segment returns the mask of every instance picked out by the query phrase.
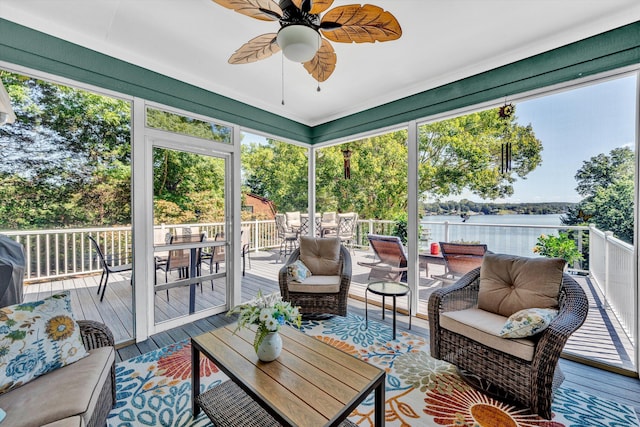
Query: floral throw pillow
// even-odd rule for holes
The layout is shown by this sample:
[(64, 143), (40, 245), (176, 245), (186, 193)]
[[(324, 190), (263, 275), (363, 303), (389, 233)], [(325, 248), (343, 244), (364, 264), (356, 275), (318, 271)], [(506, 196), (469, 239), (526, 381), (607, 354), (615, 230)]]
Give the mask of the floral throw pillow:
[(558, 314), (558, 310), (549, 308), (530, 308), (521, 310), (510, 316), (501, 330), (500, 336), (504, 338), (522, 338), (532, 336), (543, 331)]
[(312, 275), (311, 272), (301, 260), (298, 260), (292, 264), (288, 265), (288, 273), (292, 278), (292, 280), (298, 282), (302, 282), (308, 277)]
[(69, 293), (60, 293), (39, 301), (24, 303), (0, 308), (0, 394), (16, 388), (46, 373), (74, 362), (88, 354), (82, 342), (79, 327), (72, 314)]

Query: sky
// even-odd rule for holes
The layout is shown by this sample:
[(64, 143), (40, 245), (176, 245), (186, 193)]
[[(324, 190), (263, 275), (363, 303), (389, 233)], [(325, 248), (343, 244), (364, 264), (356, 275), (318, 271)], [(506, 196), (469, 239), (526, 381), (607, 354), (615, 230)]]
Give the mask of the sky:
[[(531, 124), (536, 136), (543, 144), (542, 164), (527, 176), (525, 180), (519, 180), (514, 185), (514, 193), (512, 197), (494, 201), (515, 203), (534, 202), (579, 202), (581, 198), (574, 189), (578, 185), (574, 175), (590, 158), (602, 153), (608, 154), (612, 149), (624, 146), (635, 147), (636, 79), (634, 75), (538, 98), (516, 104), (516, 115), (518, 123), (522, 125)], [(479, 197), (466, 192), (454, 200), (465, 198), (478, 202), (483, 201)]]
[[(524, 125), (531, 124), (536, 136), (543, 144), (542, 163), (523, 180), (519, 178), (514, 184), (514, 193), (511, 197), (491, 201), (498, 203), (561, 202), (578, 202), (582, 199), (575, 190), (577, 185), (575, 175), (585, 162), (601, 153), (608, 154), (612, 149), (624, 146), (635, 147), (636, 81), (635, 75), (630, 76), (565, 91), (522, 102), (516, 104), (516, 117), (519, 124)], [(460, 196), (444, 198), (443, 200), (454, 200), (467, 199), (477, 202), (483, 202), (481, 198), (469, 192), (463, 192)], [(266, 139), (262, 137), (246, 133), (242, 143), (256, 142), (261, 143)]]

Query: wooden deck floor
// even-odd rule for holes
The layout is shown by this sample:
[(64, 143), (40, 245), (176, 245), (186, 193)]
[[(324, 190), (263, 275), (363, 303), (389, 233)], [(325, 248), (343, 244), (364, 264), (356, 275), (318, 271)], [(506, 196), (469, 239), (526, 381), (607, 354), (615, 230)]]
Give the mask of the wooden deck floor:
[[(79, 318), (103, 321), (110, 326), (119, 342), (123, 343), (132, 339), (132, 309), (129, 276), (118, 276), (111, 279), (103, 303), (96, 294), (99, 276), (88, 276), (29, 285), (25, 287), (25, 299), (29, 301), (39, 299), (61, 290), (71, 290), (74, 314)], [(603, 306), (601, 297), (594, 289), (588, 278), (577, 275), (577, 280), (590, 292), (590, 316), (582, 329), (572, 337), (566, 348), (568, 352), (590, 358), (597, 357), (619, 367), (629, 366), (633, 357), (630, 344), (623, 339), (624, 335), (616, 325), (615, 318)], [(565, 359), (561, 359), (561, 367), (566, 376), (565, 385), (606, 399), (611, 399), (633, 406), (640, 415), (640, 380), (607, 371)], [(217, 315), (196, 321), (181, 327), (157, 334), (143, 342), (122, 346), (117, 353), (118, 360), (124, 360), (227, 324), (232, 320), (222, 315)], [(251, 253), (251, 265), (242, 281), (242, 300), (253, 298), (259, 289), (265, 292), (278, 292), (277, 273), (282, 264), (273, 253), (267, 252)], [(369, 270), (357, 265), (357, 260), (371, 258), (368, 252), (356, 251), (349, 310), (357, 314), (364, 315), (363, 297)], [(169, 303), (164, 292), (157, 292), (157, 317), (166, 318), (186, 312), (186, 289), (171, 289)], [(203, 306), (224, 301), (223, 286), (214, 286), (214, 292), (206, 282), (196, 301)], [(419, 284), (420, 312), (426, 314), (426, 301), (430, 293), (439, 285), (428, 279), (422, 270)], [(419, 316), (413, 319), (412, 333), (428, 338), (428, 322)], [(398, 316), (398, 328), (407, 328), (406, 317)], [(370, 314), (380, 322), (379, 309), (374, 308)], [(430, 273), (441, 274), (440, 266), (432, 266)], [(406, 303), (400, 301), (398, 306), (404, 309)], [(385, 322), (391, 322), (390, 316), (386, 316)]]
[[(73, 309), (77, 318), (102, 321), (110, 326), (118, 343), (127, 343), (133, 339), (133, 321), (130, 276), (126, 274), (111, 277), (104, 301), (100, 302), (96, 292), (100, 275), (89, 276), (25, 285), (25, 301), (40, 299), (60, 290), (69, 290), (72, 294)], [(587, 276), (574, 276), (585, 289), (590, 299), (590, 308), (588, 320), (579, 331), (572, 336), (565, 348), (565, 353), (633, 372), (633, 347), (612, 314), (602, 302), (601, 297)], [(283, 263), (274, 252), (258, 252), (250, 254), (251, 261), (242, 280), (242, 301), (253, 298), (260, 289), (264, 293), (279, 292), (277, 274)], [(156, 318), (160, 321), (186, 315), (188, 311), (188, 288), (178, 288), (169, 290), (169, 301), (164, 290), (156, 293)], [(363, 301), (369, 269), (358, 265), (357, 260), (372, 260), (371, 252), (356, 250), (353, 262), (353, 274), (350, 292), (353, 302)], [(226, 300), (225, 288), (219, 279), (213, 287), (206, 281), (196, 299), (196, 310), (223, 304)], [(426, 317), (428, 296), (442, 284), (426, 277), (424, 270), (420, 272), (418, 316)], [(429, 274), (443, 274), (443, 266), (431, 265)], [(399, 298), (398, 309), (406, 309), (406, 298)], [(379, 298), (370, 295), (370, 302), (379, 303)], [(164, 276), (158, 273), (158, 283), (164, 282)], [(399, 319), (399, 326), (403, 325), (402, 315)]]

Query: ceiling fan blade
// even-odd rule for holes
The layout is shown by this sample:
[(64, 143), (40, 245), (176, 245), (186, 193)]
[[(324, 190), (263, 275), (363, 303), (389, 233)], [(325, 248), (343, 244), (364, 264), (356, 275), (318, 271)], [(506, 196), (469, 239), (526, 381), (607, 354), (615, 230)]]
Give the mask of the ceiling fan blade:
[(333, 48), (329, 41), (322, 39), (322, 43), (320, 48), (313, 59), (303, 64), (304, 67), (313, 78), (319, 82), (324, 82), (329, 78), (335, 69), (337, 61), (337, 57)]
[(325, 11), (330, 8), (334, 0), (292, 0), (293, 4), (299, 9), (305, 12), (312, 14), (319, 14)]
[(322, 34), (330, 40), (335, 42), (348, 43), (381, 42), (399, 39), (402, 34), (401, 28), (396, 18), (390, 13), (377, 6), (367, 4), (362, 5), (355, 5), (339, 6), (329, 11), (322, 17), (320, 27)]
[(276, 42), (277, 33), (268, 33), (256, 37), (243, 45), (229, 58), (228, 62), (231, 64), (242, 64), (254, 62), (267, 58), (280, 51), (280, 48)]
[(278, 21), (282, 16), (283, 12), (279, 5), (273, 0), (211, 0), (222, 6), (247, 16), (264, 21)]

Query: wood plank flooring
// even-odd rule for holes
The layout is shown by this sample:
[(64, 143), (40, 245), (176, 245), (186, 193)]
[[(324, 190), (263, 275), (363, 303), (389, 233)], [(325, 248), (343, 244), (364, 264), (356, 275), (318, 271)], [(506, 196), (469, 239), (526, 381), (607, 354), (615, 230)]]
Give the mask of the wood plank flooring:
[[(72, 294), (72, 305), (77, 318), (102, 321), (111, 327), (117, 342), (123, 343), (133, 339), (133, 314), (132, 309), (130, 275), (114, 275), (110, 280), (104, 299), (101, 303), (96, 292), (100, 276), (87, 276), (25, 285), (25, 301), (32, 301), (48, 296), (59, 290), (69, 290)], [(590, 299), (590, 312), (586, 323), (570, 340), (564, 350), (570, 354), (593, 360), (599, 359), (619, 368), (633, 369), (633, 348), (589, 278), (584, 276), (574, 276), (585, 289)], [(640, 381), (563, 359), (561, 365), (567, 376), (567, 384), (571, 387), (605, 397), (609, 396), (640, 408)], [(272, 252), (251, 253), (246, 275), (242, 279), (242, 300), (246, 301), (254, 297), (260, 289), (263, 293), (280, 292), (277, 280), (278, 271), (283, 265), (282, 259)], [(223, 314), (191, 323), (181, 328), (161, 333), (144, 342), (124, 347), (119, 350), (119, 359), (125, 359), (175, 342), (230, 322)], [(359, 314), (364, 314), (364, 292), (367, 283), (369, 269), (358, 265), (357, 260), (371, 261), (372, 256), (369, 252), (356, 250), (353, 259), (353, 272), (350, 293), (349, 309)], [(188, 310), (188, 288), (170, 289), (168, 302), (165, 291), (158, 291), (156, 295), (156, 317), (161, 320), (185, 315)], [(413, 332), (428, 337), (428, 325), (426, 321), (426, 302), (431, 292), (441, 285), (426, 276), (422, 269), (418, 288), (419, 300), (418, 318), (414, 318)], [(212, 291), (210, 282), (205, 281), (196, 299), (198, 309), (224, 304), (226, 297), (223, 283), (218, 279)], [(429, 274), (443, 274), (442, 266), (431, 265)], [(398, 298), (398, 310), (406, 309), (406, 299)], [(398, 316), (398, 328), (403, 328), (405, 316)], [(370, 302), (379, 304), (379, 297), (370, 295)], [(164, 276), (159, 272), (158, 283), (164, 283)], [(380, 309), (373, 309), (374, 317)]]

